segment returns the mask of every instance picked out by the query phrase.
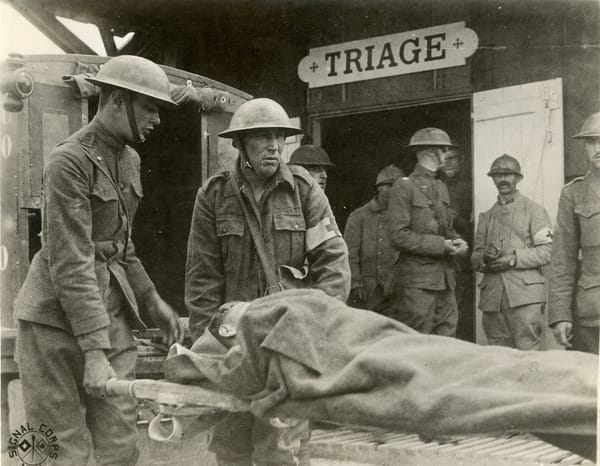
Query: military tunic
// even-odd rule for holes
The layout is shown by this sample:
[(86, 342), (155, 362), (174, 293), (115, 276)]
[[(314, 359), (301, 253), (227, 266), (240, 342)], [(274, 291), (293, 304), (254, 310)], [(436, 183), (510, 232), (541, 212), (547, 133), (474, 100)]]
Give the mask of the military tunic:
[(344, 238), (348, 246), (351, 273), (352, 277), (352, 288), (362, 286), (367, 294), (367, 301), (363, 303), (354, 303), (365, 309), (375, 309), (383, 298), (383, 291), (391, 273), (398, 256), (398, 251), (392, 246), (387, 225), (387, 213), (376, 199), (372, 199), (368, 203), (351, 213), (347, 222), (344, 234)]
[(349, 293), (350, 279), (347, 247), (337, 226), (326, 196), (306, 170), (300, 167), (281, 164), (258, 203), (254, 199), (251, 188), (239, 171), (219, 173), (209, 180), (199, 191), (196, 199), (189, 238), (185, 292), (186, 304), (190, 313), (190, 330), (195, 338), (201, 335), (208, 321), (221, 304), (235, 300), (250, 300), (264, 295), (267, 285), (265, 275), (255, 249), (250, 230), (229, 176), (236, 176), (242, 198), (259, 225), (267, 254), (273, 260), (275, 271), (284, 264), (301, 270), (307, 258), (310, 277), (316, 286), (330, 295), (345, 301)]
[[(590, 171), (585, 177), (577, 178), (563, 188), (559, 203), (557, 222), (549, 274), (550, 289), (549, 304), (549, 325), (562, 321), (571, 321), (574, 325), (574, 335), (573, 344), (575, 348), (584, 351), (598, 353), (598, 328), (600, 324), (600, 174)], [(589, 338), (582, 338), (584, 333), (591, 334)]]
[(457, 320), (457, 308), (454, 294), (455, 280), (451, 257), (446, 253), (444, 240), (460, 238), (453, 227), (448, 190), (442, 182), (435, 179), (435, 174), (418, 164), (410, 176), (396, 181), (391, 190), (388, 210), (390, 234), (393, 245), (399, 252), (390, 304), (384, 312), (388, 316), (395, 318), (421, 332), (451, 336), (455, 335)]
[[(511, 202), (499, 201), (488, 211), (480, 214), (472, 257), (473, 268), (485, 274), (479, 286), (480, 290), (479, 309), (483, 311), (483, 327), (490, 344), (514, 347), (529, 350), (541, 349), (541, 336), (543, 328), (543, 305), (546, 301), (545, 282), (541, 267), (549, 263), (552, 244), (551, 222), (545, 208), (522, 195), (517, 190)], [(487, 269), (483, 261), (484, 252), (488, 244), (493, 244), (500, 249), (501, 255), (516, 254), (516, 263), (514, 267), (498, 273)]]
[(155, 288), (137, 257), (130, 235), (132, 223), (142, 194), (139, 155), (110, 133), (96, 118), (91, 123), (72, 135), (52, 152), (44, 172), (44, 191), (42, 248), (34, 257), (15, 304), (15, 314), (18, 321), (17, 350), (28, 419), (48, 424), (60, 439), (59, 464), (86, 464), (91, 434), (94, 441), (98, 464), (133, 464), (137, 457), (135, 404), (129, 398), (113, 397), (101, 399), (86, 395), (83, 387), (84, 349), (104, 349), (119, 378), (134, 378), (136, 347), (130, 332), (130, 323), (143, 328), (138, 311), (137, 299)]
[[(185, 299), (190, 315), (190, 330), (194, 340), (201, 335), (212, 316), (222, 304), (230, 301), (255, 299), (264, 295), (267, 288), (267, 280), (255, 248), (250, 229), (259, 226), (255, 234), (262, 235), (266, 252), (276, 271), (281, 266), (290, 266), (300, 270), (308, 262), (309, 276), (315, 287), (345, 302), (350, 291), (350, 273), (347, 248), (338, 229), (326, 196), (317, 183), (304, 168), (282, 164), (265, 189), (259, 201), (255, 200), (252, 190), (240, 171), (238, 159), (234, 171), (219, 173), (209, 180), (199, 191), (196, 199), (189, 238), (186, 272)], [(289, 428), (276, 428), (264, 420), (245, 413), (231, 415), (214, 429), (209, 448), (226, 464), (249, 464), (253, 459), (256, 464), (296, 464), (300, 450), (300, 444), (308, 435), (308, 420)], [(246, 219), (232, 181), (234, 176), (241, 198), (253, 220), (251, 225)]]

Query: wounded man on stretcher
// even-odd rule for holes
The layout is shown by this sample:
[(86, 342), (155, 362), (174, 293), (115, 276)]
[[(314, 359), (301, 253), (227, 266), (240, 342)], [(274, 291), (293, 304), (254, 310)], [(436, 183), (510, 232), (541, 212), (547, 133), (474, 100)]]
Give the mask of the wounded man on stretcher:
[[(299, 418), (396, 429), (434, 436), (514, 431), (535, 433), (548, 440), (565, 438), (592, 441), (596, 431), (596, 397), (598, 356), (574, 351), (522, 351), (504, 347), (482, 346), (446, 337), (419, 334), (401, 323), (372, 312), (352, 308), (320, 291), (303, 289), (285, 291), (252, 301), (226, 305), (214, 316), (205, 332), (189, 350), (179, 345), (173, 345), (165, 362), (165, 375), (170, 382), (196, 385), (231, 394), (245, 402), (245, 406), (257, 416), (279, 418)], [(590, 457), (591, 452), (577, 452)]]

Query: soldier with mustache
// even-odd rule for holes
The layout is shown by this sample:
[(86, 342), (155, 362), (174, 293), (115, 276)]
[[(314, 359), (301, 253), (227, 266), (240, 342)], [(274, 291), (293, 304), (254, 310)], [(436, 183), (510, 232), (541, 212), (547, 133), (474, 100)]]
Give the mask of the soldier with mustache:
[(546, 209), (518, 192), (517, 185), (523, 177), (519, 161), (506, 153), (494, 160), (488, 173), (498, 190), (498, 200), (490, 210), (480, 214), (471, 260), (474, 269), (484, 274), (483, 279), (479, 285), (480, 291), (479, 309), (483, 312), (482, 325), (489, 344), (512, 347), (524, 350), (542, 350), (543, 313), (546, 296), (541, 266), (549, 264), (552, 244), (551, 223)]

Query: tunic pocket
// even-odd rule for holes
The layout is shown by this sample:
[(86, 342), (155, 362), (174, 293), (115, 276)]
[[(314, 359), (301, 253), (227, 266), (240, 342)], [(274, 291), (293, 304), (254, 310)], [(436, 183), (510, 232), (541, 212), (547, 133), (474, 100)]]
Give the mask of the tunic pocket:
[(242, 245), (242, 241), (245, 228), (243, 220), (237, 217), (226, 216), (216, 218), (216, 232), (221, 244), (221, 249), (225, 270), (229, 272), (241, 269)]
[(273, 213), (273, 223), (275, 231), (274, 244), (276, 266), (285, 265), (296, 267), (302, 266), (304, 259), (306, 223), (302, 213)]
[(116, 201), (118, 200), (118, 195), (116, 191), (111, 182), (107, 179), (105, 175), (100, 174), (96, 180), (92, 190), (91, 195), (105, 202)]
[(600, 246), (600, 203), (590, 203), (586, 204), (576, 205), (574, 211), (577, 214), (580, 226), (581, 238), (581, 247)]
[(119, 202), (118, 195), (112, 184), (106, 176), (99, 172), (92, 188), (90, 199), (90, 204), (92, 212), (93, 232), (93, 241), (99, 241), (106, 240), (112, 237), (120, 227), (122, 221), (119, 212)]
[(439, 234), (439, 225), (440, 223), (437, 214), (433, 208), (433, 201), (420, 194), (415, 194), (411, 203), (411, 217), (410, 221), (411, 229), (419, 233)]

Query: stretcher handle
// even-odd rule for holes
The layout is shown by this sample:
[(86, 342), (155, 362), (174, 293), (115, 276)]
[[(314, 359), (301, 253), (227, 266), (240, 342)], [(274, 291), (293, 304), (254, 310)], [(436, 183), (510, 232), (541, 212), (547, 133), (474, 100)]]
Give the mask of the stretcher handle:
[[(178, 417), (169, 415), (172, 427), (170, 431), (161, 424), (166, 417), (165, 413), (159, 412), (150, 422), (148, 428), (148, 435), (153, 440), (161, 442), (176, 441), (180, 440), (183, 434), (183, 427)], [(109, 396), (127, 396), (135, 398), (135, 387), (136, 381), (122, 380), (112, 378), (107, 381), (106, 387), (106, 391)]]
[(162, 421), (165, 417), (165, 413), (158, 413), (151, 421), (148, 427), (148, 435), (153, 441), (163, 442), (176, 441), (180, 440), (183, 434), (183, 428), (180, 421), (176, 415), (170, 418), (172, 428), (170, 432), (162, 426)]
[(120, 380), (116, 378), (110, 378), (107, 382), (105, 387), (106, 391), (109, 396), (129, 396), (135, 398), (134, 390), (135, 380), (132, 381), (128, 380)]

